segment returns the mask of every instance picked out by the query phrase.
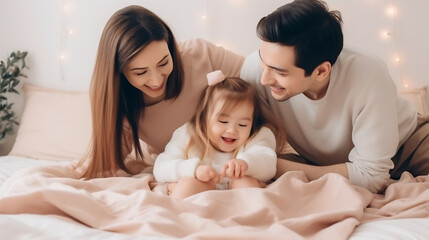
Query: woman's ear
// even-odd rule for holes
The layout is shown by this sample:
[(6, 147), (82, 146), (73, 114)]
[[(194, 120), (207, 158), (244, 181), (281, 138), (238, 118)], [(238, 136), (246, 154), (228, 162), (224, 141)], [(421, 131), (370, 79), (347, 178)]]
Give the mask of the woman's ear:
[(312, 74), (314, 78), (315, 79), (319, 81), (323, 81), (324, 80), (328, 77), (329, 77), (331, 70), (331, 65), (327, 60), (316, 67)]

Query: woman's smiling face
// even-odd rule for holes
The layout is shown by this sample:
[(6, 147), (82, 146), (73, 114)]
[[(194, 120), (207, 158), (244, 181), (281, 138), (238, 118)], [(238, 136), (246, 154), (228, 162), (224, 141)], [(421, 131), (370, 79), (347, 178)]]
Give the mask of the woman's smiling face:
[(150, 43), (135, 56), (130, 62), (123, 73), (131, 85), (143, 92), (145, 103), (147, 105), (154, 104), (164, 99), (166, 90), (166, 86), (167, 80), (173, 69), (173, 62), (167, 43), (164, 41), (154, 41)]

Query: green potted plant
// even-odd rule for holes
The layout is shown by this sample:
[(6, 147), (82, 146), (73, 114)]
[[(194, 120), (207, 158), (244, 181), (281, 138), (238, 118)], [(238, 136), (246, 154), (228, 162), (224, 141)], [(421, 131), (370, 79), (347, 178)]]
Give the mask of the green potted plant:
[(17, 51), (16, 52), (12, 52), (5, 62), (0, 60), (0, 88), (1, 86), (0, 95), (0, 142), (4, 141), (7, 135), (14, 133), (14, 129), (15, 125), (19, 125), (15, 112), (12, 108), (13, 104), (8, 101), (8, 97), (9, 93), (20, 94), (16, 88), (20, 81), (20, 77), (28, 77), (22, 73), (23, 68), (27, 68), (26, 65), (25, 59), (27, 55), (26, 51), (23, 52)]

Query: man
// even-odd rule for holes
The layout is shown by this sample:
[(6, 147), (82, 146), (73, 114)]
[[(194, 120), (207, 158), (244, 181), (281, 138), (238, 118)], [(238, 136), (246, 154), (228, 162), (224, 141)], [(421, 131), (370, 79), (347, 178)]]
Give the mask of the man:
[(376, 192), (382, 189), (390, 177), (398, 178), (405, 169), (414, 175), (429, 174), (429, 123), (418, 118), (412, 104), (400, 97), (384, 63), (375, 57), (364, 55), (351, 49), (343, 48), (342, 20), (339, 11), (330, 11), (324, 2), (316, 0), (296, 0), (279, 8), (259, 21), (257, 28), (257, 36), (262, 40), (259, 51), (248, 56), (242, 68), (241, 77), (257, 86), (261, 95), (281, 120), (286, 130), (290, 144), (298, 153), (300, 157), (279, 156), (277, 177), (290, 170), (303, 170), (311, 181), (329, 172), (341, 174), (355, 184)]

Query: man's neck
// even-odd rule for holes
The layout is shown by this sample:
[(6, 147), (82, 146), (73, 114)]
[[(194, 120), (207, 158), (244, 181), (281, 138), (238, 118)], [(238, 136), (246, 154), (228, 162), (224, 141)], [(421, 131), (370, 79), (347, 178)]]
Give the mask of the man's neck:
[(330, 78), (330, 73), (327, 77), (321, 81), (315, 81), (311, 87), (306, 91), (303, 94), (307, 97), (312, 100), (319, 100), (323, 98), (325, 96), (329, 86)]

